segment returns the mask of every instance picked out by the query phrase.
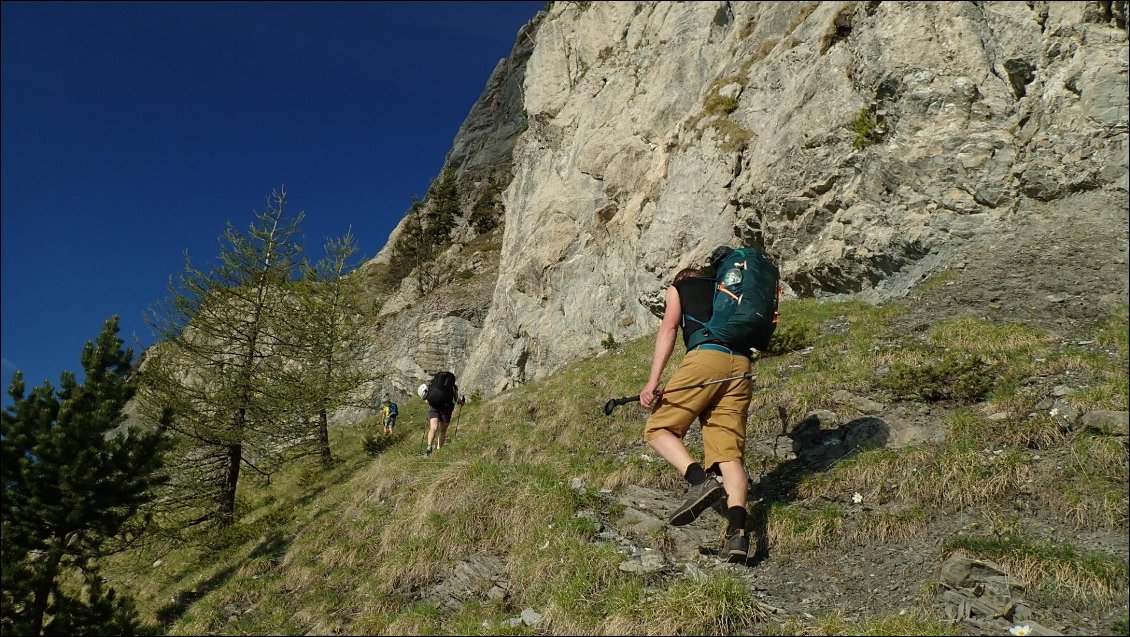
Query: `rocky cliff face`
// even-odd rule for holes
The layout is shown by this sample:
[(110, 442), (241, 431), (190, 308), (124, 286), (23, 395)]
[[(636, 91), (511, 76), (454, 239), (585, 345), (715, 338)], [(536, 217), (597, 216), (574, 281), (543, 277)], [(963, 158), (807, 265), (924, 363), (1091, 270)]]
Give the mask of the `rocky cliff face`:
[[(852, 295), (875, 302), (903, 295), (931, 275), (947, 270), (981, 273), (965, 287), (973, 291), (1018, 272), (1047, 269), (1047, 275), (1026, 279), (1029, 312), (1063, 310), (1050, 285), (1079, 286), (1079, 320), (1127, 300), (1128, 140), (1127, 30), (1125, 2), (1053, 3), (703, 2), (685, 3), (558, 3), (522, 30), (512, 58), (500, 64), (449, 155), (470, 206), (488, 175), (501, 175), (505, 227), (497, 253), (467, 249), (477, 233), (465, 223), (444, 259), (446, 271), (474, 271), (473, 289), (492, 292), (429, 308), (408, 280), (382, 311), (400, 328), (379, 337), (397, 386), (409, 388), (440, 366), (456, 370), (462, 389), (490, 394), (551, 373), (570, 361), (599, 352), (608, 333), (620, 342), (653, 332), (662, 291), (676, 270), (702, 261), (717, 244), (759, 244), (778, 262), (790, 295)], [(1076, 260), (1042, 261), (1037, 257), (1052, 248), (1079, 252)], [(434, 332), (443, 352), (425, 352), (418, 335)], [(451, 276), (436, 290), (458, 291), (460, 280)]]

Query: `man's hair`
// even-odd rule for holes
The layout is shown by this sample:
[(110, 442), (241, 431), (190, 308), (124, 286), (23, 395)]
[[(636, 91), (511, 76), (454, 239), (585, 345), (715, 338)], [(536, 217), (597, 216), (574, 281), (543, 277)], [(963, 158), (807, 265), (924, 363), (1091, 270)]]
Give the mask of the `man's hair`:
[(696, 277), (701, 277), (703, 274), (702, 269), (692, 267), (690, 268), (685, 268), (679, 271), (674, 277), (673, 282), (676, 283), (687, 278)]

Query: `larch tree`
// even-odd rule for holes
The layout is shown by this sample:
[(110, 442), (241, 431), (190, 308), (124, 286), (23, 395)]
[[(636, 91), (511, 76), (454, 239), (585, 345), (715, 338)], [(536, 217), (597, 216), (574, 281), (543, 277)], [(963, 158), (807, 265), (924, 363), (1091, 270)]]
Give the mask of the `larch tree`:
[(240, 473), (245, 466), (268, 477), (292, 430), (294, 415), (286, 411), (287, 400), (278, 397), (278, 379), (286, 358), (276, 334), (293, 308), (286, 288), (293, 282), (302, 248), (297, 240), (302, 214), (287, 214), (285, 188), (270, 194), (265, 211), (259, 212), (246, 233), (230, 225), (222, 238), (218, 261), (208, 270), (197, 269), (186, 259), (186, 270), (170, 287), (170, 298), (151, 313), (150, 322), (162, 339), (147, 356), (141, 395), (143, 408), (151, 417), (167, 409), (173, 413), (169, 428), (176, 436), (177, 472), (173, 472), (163, 511), (183, 527), (205, 524), (231, 525), (234, 520)]
[(319, 453), (325, 467), (333, 463), (328, 433), (329, 417), (336, 409), (355, 403), (360, 388), (377, 380), (377, 375), (365, 367), (364, 359), (368, 322), (363, 307), (363, 292), (358, 275), (349, 276), (357, 249), (350, 230), (342, 238), (326, 241), (323, 258), (315, 264), (303, 263), (299, 282), (292, 288), (296, 312), (291, 316), (295, 319), (280, 334), (280, 340), (287, 342), (289, 382), (293, 387), (280, 393), (291, 398), (289, 413), (299, 414), (314, 433), (306, 439), (312, 444), (291, 446), (292, 452), (301, 453), (304, 449)]

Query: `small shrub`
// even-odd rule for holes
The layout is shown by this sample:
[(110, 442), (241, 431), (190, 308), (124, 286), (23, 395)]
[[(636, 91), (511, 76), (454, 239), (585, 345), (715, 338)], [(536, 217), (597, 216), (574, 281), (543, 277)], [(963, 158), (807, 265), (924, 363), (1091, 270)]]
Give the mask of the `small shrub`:
[(853, 147), (857, 150), (881, 142), (885, 131), (879, 116), (868, 107), (860, 110), (851, 125), (855, 135), (853, 143)]
[(936, 402), (944, 400), (955, 400), (970, 403), (977, 402), (985, 398), (994, 387), (994, 369), (979, 356), (948, 354), (940, 360), (916, 366), (900, 362), (894, 364), (883, 382), (887, 388), (898, 398), (911, 399), (917, 398), (929, 402)]
[(489, 207), (477, 206), (472, 211), (469, 222), (475, 229), (480, 234), (490, 231), (499, 226), (499, 219)]
[(608, 350), (616, 349), (619, 345), (612, 336), (610, 332), (606, 334), (606, 338), (601, 343), (604, 348)]
[(809, 323), (800, 321), (779, 324), (770, 341), (767, 353), (775, 356), (782, 355), (792, 352), (801, 350), (809, 346), (814, 342), (815, 336), (814, 330)]
[(736, 110), (739, 105), (739, 99), (732, 97), (728, 97), (715, 93), (709, 97), (705, 105), (705, 111), (710, 114), (715, 115), (728, 115)]
[(739, 124), (729, 119), (718, 119), (711, 123), (711, 127), (715, 128), (723, 138), (721, 148), (728, 152), (743, 152), (748, 145), (748, 143), (751, 133)]

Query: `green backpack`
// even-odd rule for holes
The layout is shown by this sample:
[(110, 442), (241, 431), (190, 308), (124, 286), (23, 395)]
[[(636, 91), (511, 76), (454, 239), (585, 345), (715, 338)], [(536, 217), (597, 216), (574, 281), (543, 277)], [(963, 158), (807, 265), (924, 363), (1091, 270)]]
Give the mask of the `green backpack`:
[(778, 305), (781, 292), (778, 267), (756, 248), (748, 247), (730, 251), (722, 258), (716, 269), (712, 318), (688, 340), (688, 349), (704, 343), (717, 341), (734, 350), (750, 353), (752, 349), (766, 351), (778, 321)]

